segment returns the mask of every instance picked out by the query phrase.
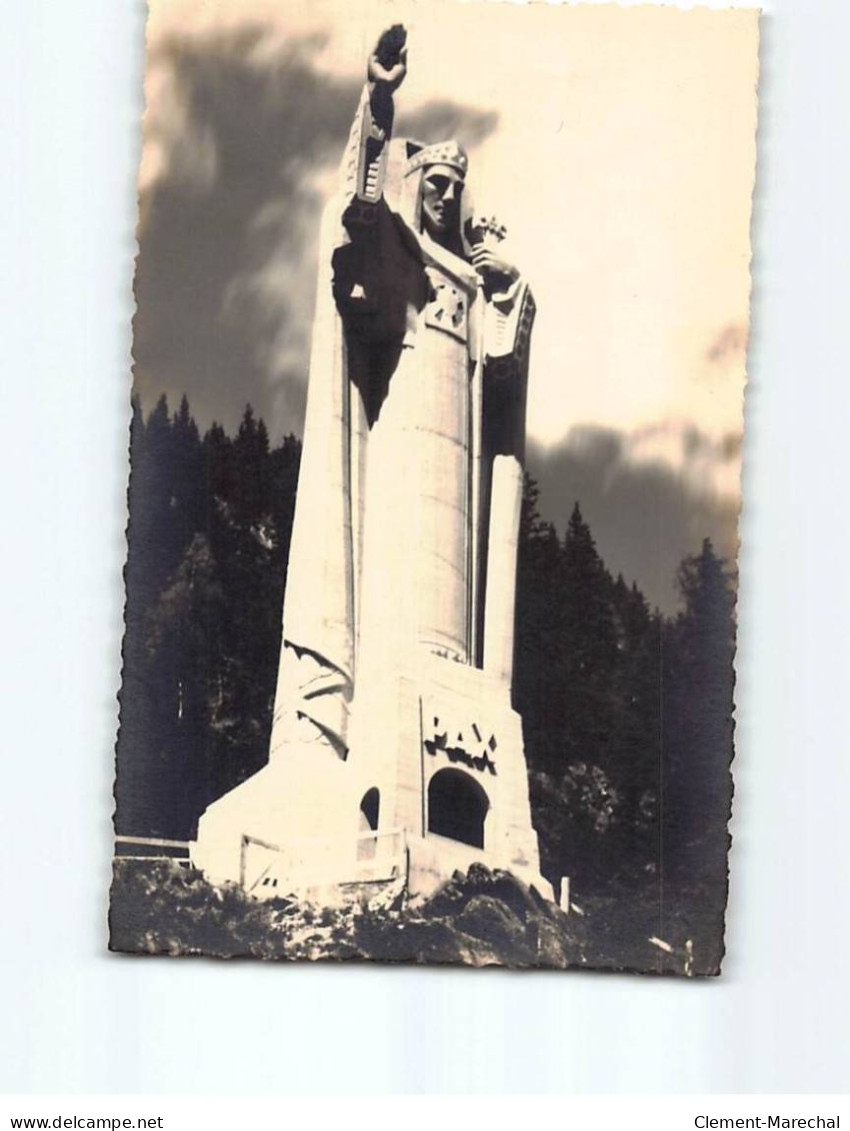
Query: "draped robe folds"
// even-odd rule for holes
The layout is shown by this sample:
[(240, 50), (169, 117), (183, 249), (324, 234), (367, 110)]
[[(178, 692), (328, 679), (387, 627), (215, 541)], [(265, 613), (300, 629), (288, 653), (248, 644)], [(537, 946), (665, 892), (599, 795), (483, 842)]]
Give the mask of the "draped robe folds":
[[(384, 668), (404, 666), (419, 649), (479, 667), (500, 651), (499, 640), (490, 648), (485, 616), (509, 625), (497, 664), (509, 683), (513, 609), (512, 583), (499, 611), (487, 591), (488, 559), (516, 552), (529, 338), (535, 308), (528, 287), (519, 279), (506, 294), (485, 297), (478, 275), (465, 259), (435, 244), (419, 228), (423, 169), (407, 171), (412, 142), (388, 142), (388, 132), (375, 126), (368, 87), (364, 92), (344, 159), (342, 191), (325, 210), (320, 240), (319, 273), (303, 447), (283, 614), (283, 637), (271, 745), (271, 761), (286, 757), (287, 748), (312, 746), (343, 759), (348, 755), (348, 719), (357, 683)], [(499, 529), (491, 534), (490, 512), (499, 509)]]

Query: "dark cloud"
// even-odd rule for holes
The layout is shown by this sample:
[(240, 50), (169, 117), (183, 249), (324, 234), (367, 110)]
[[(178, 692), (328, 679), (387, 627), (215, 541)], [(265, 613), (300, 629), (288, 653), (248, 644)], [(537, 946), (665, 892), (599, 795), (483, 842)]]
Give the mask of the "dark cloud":
[[(301, 430), (315, 282), (316, 242), (323, 197), (319, 182), (339, 161), (359, 95), (360, 82), (320, 73), (314, 60), (324, 41), (316, 36), (279, 43), (262, 25), (238, 31), (168, 39), (154, 48), (148, 63), (157, 79), (151, 86), (145, 137), (157, 152), (157, 166), (142, 190), (136, 289), (138, 311), (134, 327), (135, 384), (147, 408), (165, 391), (173, 403), (186, 393), (202, 427), (217, 419), (232, 429), (248, 400), (268, 422), (273, 436)], [(433, 103), (399, 120), (399, 127), (431, 141), (457, 134), (469, 147), (482, 140), (496, 123), (494, 115), (446, 103)]]
[[(737, 503), (727, 495), (712, 490), (706, 472), (738, 459), (739, 439), (730, 435), (716, 442), (694, 428), (663, 425), (630, 433), (591, 427), (574, 428), (560, 447), (546, 451), (532, 445), (528, 454), (528, 469), (540, 485), (540, 513), (562, 532), (577, 500), (596, 539), (599, 552), (614, 575), (621, 572), (629, 583), (635, 580), (651, 604), (667, 612), (675, 611), (679, 603), (675, 582), (677, 566), (683, 557), (698, 550), (705, 536), (711, 538), (717, 550), (733, 564), (737, 554)], [(669, 446), (675, 441), (679, 448), (678, 467), (639, 455), (647, 439), (663, 437)], [(706, 474), (706, 482), (700, 483), (700, 474)]]

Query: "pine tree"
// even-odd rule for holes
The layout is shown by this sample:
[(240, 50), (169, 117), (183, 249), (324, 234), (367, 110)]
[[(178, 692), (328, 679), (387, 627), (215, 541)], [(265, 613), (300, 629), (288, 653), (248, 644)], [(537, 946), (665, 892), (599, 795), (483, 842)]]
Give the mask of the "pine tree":
[[(685, 609), (665, 633), (663, 823), (665, 876), (691, 898), (694, 914), (716, 926), (725, 902), (727, 853), (729, 841), (727, 829), (732, 790), (730, 764), (732, 758), (735, 625), (735, 578), (706, 538), (699, 553), (684, 559), (677, 577)], [(706, 934), (720, 937), (714, 928)]]
[(197, 818), (212, 792), (210, 780), (215, 778), (215, 767), (210, 764), (211, 736), (215, 707), (226, 662), (220, 635), (224, 619), (224, 595), (218, 577), (217, 566), (207, 538), (199, 532), (192, 539), (174, 575), (162, 591), (148, 619), (147, 649), (153, 704), (147, 738), (156, 753), (155, 767), (148, 785), (150, 810), (149, 826), (159, 834), (185, 838), (195, 835)]
[(562, 608), (562, 653), (561, 664), (564, 682), (564, 708), (566, 716), (565, 764), (592, 761), (604, 767), (608, 761), (613, 737), (612, 722), (616, 716), (615, 675), (619, 660), (617, 630), (613, 605), (613, 583), (599, 555), (591, 533), (576, 503), (566, 530), (560, 579)]
[(531, 476), (526, 474), (521, 514), (517, 571), (516, 636), (513, 693), (515, 707), (523, 717), (528, 759), (532, 769), (543, 772), (558, 764), (564, 718), (556, 716), (562, 697), (561, 657), (562, 653), (559, 586), (561, 563), (561, 547), (554, 527), (540, 518), (538, 510), (539, 489)]

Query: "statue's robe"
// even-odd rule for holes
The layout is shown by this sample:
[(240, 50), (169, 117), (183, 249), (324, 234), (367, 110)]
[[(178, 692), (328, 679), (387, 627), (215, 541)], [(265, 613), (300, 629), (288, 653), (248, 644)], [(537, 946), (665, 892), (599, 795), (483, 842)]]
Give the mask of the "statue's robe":
[[(419, 230), (423, 167), (410, 174), (406, 164), (420, 144), (402, 141), (369, 149), (375, 130), (367, 88), (360, 106), (343, 163), (343, 189), (326, 209), (320, 242), (319, 275), (303, 449), (283, 616), (283, 639), (271, 748), (272, 761), (308, 744), (344, 760), (348, 755), (347, 718), (358, 680), (388, 667), (404, 667), (421, 649), (480, 667), (485, 659), (488, 557), (494, 557), (490, 528), (494, 460), (503, 455), (501, 512), (513, 515), (507, 541), (515, 543), (521, 485), (529, 336), (535, 308), (528, 287), (519, 279), (505, 295), (485, 296), (480, 278), (466, 259), (436, 244)], [(491, 615), (513, 625), (513, 593), (510, 585), (509, 607)]]

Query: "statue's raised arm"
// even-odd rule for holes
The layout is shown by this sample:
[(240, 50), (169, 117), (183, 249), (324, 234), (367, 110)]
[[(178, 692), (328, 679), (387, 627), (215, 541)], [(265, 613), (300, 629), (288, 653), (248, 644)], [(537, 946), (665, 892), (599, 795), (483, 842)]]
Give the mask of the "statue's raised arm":
[(383, 32), (367, 62), (367, 83), (362, 95), (346, 149), (342, 168), (345, 193), (367, 203), (374, 203), (381, 198), (388, 145), (391, 137), (394, 111), (393, 96), (407, 73), (406, 31), (402, 25), (396, 24)]

